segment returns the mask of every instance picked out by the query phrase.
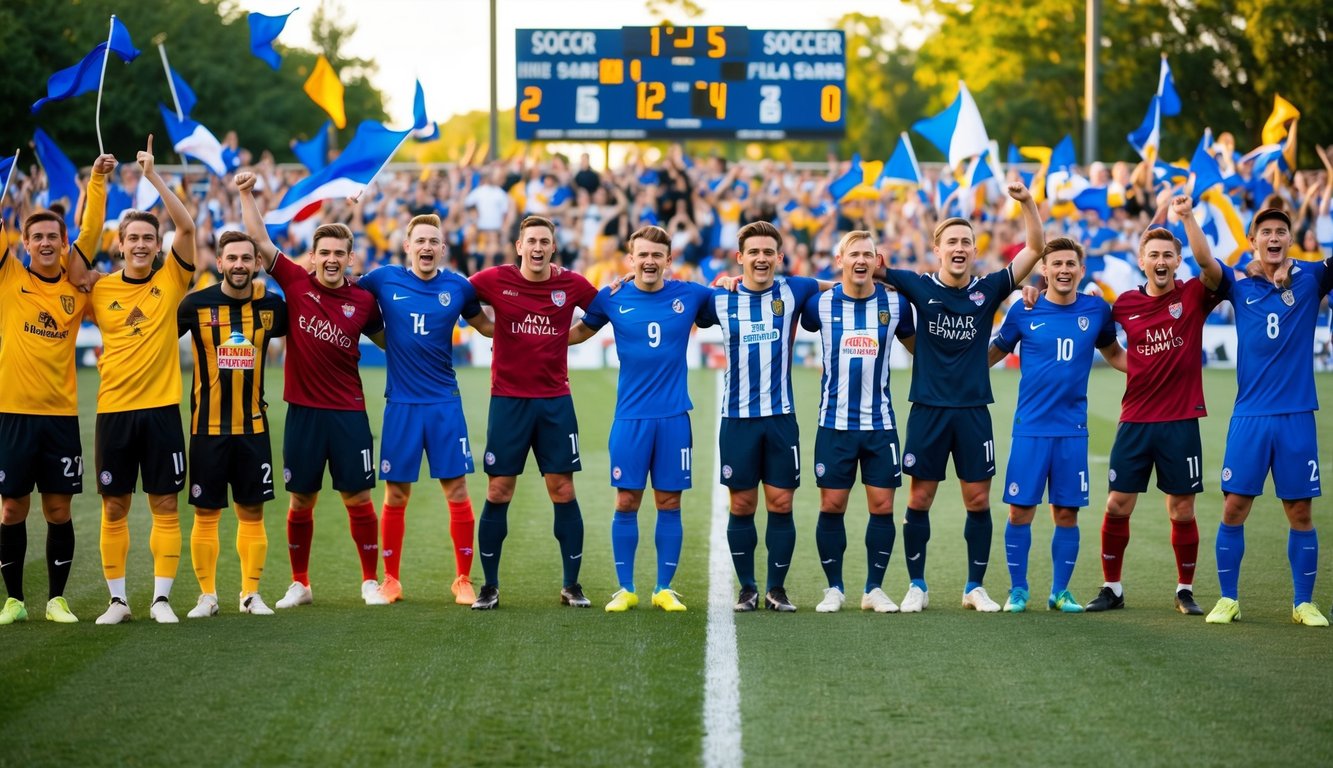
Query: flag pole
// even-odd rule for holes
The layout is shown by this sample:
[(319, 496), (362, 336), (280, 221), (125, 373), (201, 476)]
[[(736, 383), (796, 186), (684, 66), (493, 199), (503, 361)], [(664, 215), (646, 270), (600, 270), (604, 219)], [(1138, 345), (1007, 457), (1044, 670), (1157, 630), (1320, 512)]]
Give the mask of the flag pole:
[(10, 186), (10, 183), (18, 169), (18, 160), (20, 149), (16, 149), (13, 158), (13, 163), (3, 185), (3, 189), (0, 189), (0, 204), (2, 204)]
[[(183, 121), (184, 117), (180, 104), (174, 78), (170, 69), (164, 43), (166, 35), (160, 35), (156, 40), (175, 110), (178, 120)], [(189, 165), (188, 159), (185, 155), (178, 153), (183, 167), (188, 171)]]
[(99, 146), (99, 154), (105, 154), (102, 135), (100, 129), (100, 108), (102, 100), (103, 86), (115, 28), (116, 16), (112, 14), (110, 20), (109, 32), (104, 53), (99, 82), (95, 115), (95, 129)]

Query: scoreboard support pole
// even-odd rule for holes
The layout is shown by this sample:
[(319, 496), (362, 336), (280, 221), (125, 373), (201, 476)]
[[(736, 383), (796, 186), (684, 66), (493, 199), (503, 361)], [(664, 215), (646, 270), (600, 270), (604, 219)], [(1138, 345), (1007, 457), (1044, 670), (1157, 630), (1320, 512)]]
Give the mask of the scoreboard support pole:
[(487, 154), (487, 162), (493, 162), (498, 158), (499, 132), (498, 123), (497, 48), (497, 0), (490, 0), (489, 16), (490, 24), (490, 100), (489, 131), (490, 139)]

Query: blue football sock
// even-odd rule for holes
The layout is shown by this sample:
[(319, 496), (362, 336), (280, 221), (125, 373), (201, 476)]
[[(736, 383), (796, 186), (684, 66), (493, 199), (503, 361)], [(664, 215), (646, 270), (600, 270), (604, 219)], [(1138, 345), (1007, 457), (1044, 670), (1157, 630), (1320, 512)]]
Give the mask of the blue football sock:
[(577, 499), (568, 502), (554, 503), (554, 512), (553, 533), (560, 546), (565, 586), (578, 583), (583, 553), (584, 527), (580, 509)]
[(1021, 525), (1008, 521), (1006, 525), (1004, 536), (1006, 555), (1006, 561), (1011, 581), (1011, 588), (1020, 588), (1026, 591), (1029, 587), (1027, 576), (1030, 551), (1032, 538), (1030, 523)]
[(815, 533), (818, 554), (829, 586), (845, 591), (842, 576), (842, 561), (845, 553), (847, 541), (844, 519), (844, 515), (820, 511), (818, 518)]
[(755, 570), (755, 552), (758, 542), (758, 536), (753, 515), (740, 515), (730, 514), (727, 532), (728, 543), (739, 584), (743, 587), (756, 587)]
[(1238, 584), (1241, 565), (1245, 549), (1244, 524), (1234, 526), (1220, 523), (1215, 543), (1215, 557), (1221, 596), (1225, 598), (1238, 599)]
[(882, 587), (883, 581), (896, 538), (896, 528), (892, 514), (880, 515), (870, 514), (865, 535), (868, 568), (865, 592)]
[(796, 538), (796, 532), (792, 513), (782, 514), (768, 511), (765, 538), (768, 555), (768, 568), (766, 590), (784, 587), (794, 551)]
[(485, 585), (498, 587), (499, 583), (498, 575), (499, 565), (503, 542), (507, 535), (507, 514), (509, 502), (499, 503), (486, 500), (483, 506), (481, 514), (477, 522), (477, 550), (483, 570)]
[(1289, 530), (1288, 555), (1293, 577), (1293, 605), (1311, 602), (1317, 570), (1318, 556), (1318, 540), (1317, 531), (1313, 528), (1308, 531)]
[(993, 525), (989, 508), (978, 511), (968, 511), (964, 527), (964, 535), (967, 547), (967, 563), (968, 579), (965, 589), (965, 594), (982, 585), (986, 573), (993, 535)]
[(907, 508), (903, 526), (904, 554), (907, 570), (912, 583), (922, 589), (926, 589), (924, 575), (928, 542), (930, 538), (930, 523), (928, 510), (918, 510)]
[(657, 555), (657, 590), (669, 589), (678, 566), (682, 547), (683, 533), (681, 510), (677, 509), (658, 509), (654, 539)]
[(1067, 590), (1078, 558), (1080, 546), (1080, 531), (1077, 525), (1068, 527), (1055, 527), (1052, 535), (1051, 546), (1052, 568), (1052, 595)]
[(611, 527), (611, 538), (616, 575), (620, 587), (630, 592), (635, 591), (633, 578), (636, 552), (639, 536), (638, 521), (636, 512), (625, 512), (615, 511), (613, 515)]

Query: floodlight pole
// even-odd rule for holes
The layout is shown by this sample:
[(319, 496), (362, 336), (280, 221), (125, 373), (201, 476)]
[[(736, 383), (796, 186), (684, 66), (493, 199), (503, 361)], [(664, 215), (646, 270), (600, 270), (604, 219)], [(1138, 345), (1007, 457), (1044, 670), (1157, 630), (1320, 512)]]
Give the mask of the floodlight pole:
[(1097, 158), (1098, 147), (1097, 120), (1097, 100), (1098, 52), (1101, 34), (1101, 0), (1086, 0), (1085, 86), (1084, 135), (1084, 166), (1091, 165)]
[(490, 0), (490, 90), (489, 141), (487, 155), (487, 161), (492, 162), (497, 159), (499, 141), (497, 83), (497, 0)]

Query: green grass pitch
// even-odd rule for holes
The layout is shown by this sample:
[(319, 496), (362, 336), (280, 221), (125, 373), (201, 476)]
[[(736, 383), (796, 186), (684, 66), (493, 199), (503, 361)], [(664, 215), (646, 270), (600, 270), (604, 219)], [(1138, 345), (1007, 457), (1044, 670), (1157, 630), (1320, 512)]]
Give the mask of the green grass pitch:
[[(581, 612), (558, 606), (560, 571), (549, 502), (531, 461), (512, 505), (502, 573), (502, 609), (484, 615), (453, 604), (448, 591), (453, 568), (443, 496), (433, 482), (418, 484), (408, 511), (403, 563), (404, 602), (387, 608), (364, 607), (345, 513), (331, 489), (320, 496), (312, 565), (315, 606), (264, 618), (236, 614), (235, 521), (224, 515), (218, 580), (224, 614), (208, 622), (183, 619), (198, 593), (188, 559), (189, 512), (182, 515), (187, 548), (172, 600), (183, 623), (160, 627), (147, 619), (151, 574), (147, 511), (140, 496), (131, 514), (130, 596), (136, 622), (115, 628), (92, 625), (107, 600), (98, 557), (98, 508), (95, 493), (76, 497), (77, 558), (67, 594), (81, 624), (62, 628), (40, 620), (46, 590), (40, 513), (30, 519), (26, 592), (32, 621), (0, 629), (0, 765), (697, 765), (701, 761), (709, 524), (715, 441), (714, 373), (693, 373), (696, 488), (685, 495), (686, 542), (676, 586), (691, 610), (672, 616), (647, 608), (612, 617), (599, 609), (616, 587), (608, 539), (612, 500), (605, 448), (615, 396), (615, 371), (572, 371), (585, 469), (576, 479), (587, 530), (583, 582), (595, 608)], [(1127, 610), (1105, 615), (980, 615), (962, 610), (963, 516), (956, 483), (943, 483), (934, 510), (928, 570), (933, 604), (920, 616), (861, 614), (854, 594), (864, 575), (864, 496), (848, 512), (847, 610), (830, 616), (812, 612), (824, 585), (812, 537), (819, 495), (808, 470), (796, 502), (798, 548), (788, 587), (800, 612), (736, 616), (743, 750), (749, 765), (907, 765), (1284, 764), (1327, 760), (1333, 713), (1326, 700), (1333, 659), (1333, 632), (1290, 625), (1285, 521), (1273, 497), (1260, 499), (1250, 520), (1241, 586), (1244, 621), (1218, 628), (1170, 610), (1175, 576), (1162, 497), (1154, 491), (1139, 500), (1126, 567)], [(1081, 556), (1071, 589), (1084, 601), (1099, 587), (1098, 542), (1106, 467), (1123, 384), (1119, 373), (1096, 370), (1090, 407), (1093, 504), (1083, 515)], [(1199, 497), (1201, 547), (1197, 595), (1206, 609), (1218, 598), (1212, 547), (1222, 502), (1217, 483), (1234, 385), (1234, 373), (1208, 371), (1204, 380), (1212, 415), (1203, 422), (1206, 493)], [(1009, 583), (1003, 561), (1001, 485), (1018, 374), (996, 371), (993, 417), (1001, 470), (992, 494), (996, 534), (987, 587), (1001, 601)], [(289, 583), (282, 493), (268, 511), (270, 550), (262, 590), (271, 605)], [(488, 370), (468, 369), (460, 374), (474, 447), (479, 457), (485, 443)], [(811, 463), (819, 373), (803, 369), (796, 378), (805, 466)], [(1031, 579), (1037, 608), (1049, 579), (1049, 516), (1040, 512), (1034, 527)], [(653, 580), (652, 511), (642, 515), (637, 579), (645, 595)], [(80, 373), (85, 455), (91, 458), (96, 376)], [(280, 452), (283, 417), (280, 371), (268, 380), (276, 455)], [(898, 541), (885, 590), (900, 600), (907, 582)], [(384, 372), (363, 371), (377, 430)], [(1333, 419), (1318, 416), (1323, 456), (1333, 455)], [(896, 412), (905, 419), (908, 373), (895, 373)], [(1315, 598), (1327, 610), (1331, 576), (1324, 565)], [(1333, 377), (1321, 375), (1317, 386), (1326, 405), (1333, 399)], [(478, 515), (484, 495), (484, 475), (469, 482)], [(1317, 524), (1328, 504), (1316, 501)], [(900, 524), (905, 490), (895, 504)]]

